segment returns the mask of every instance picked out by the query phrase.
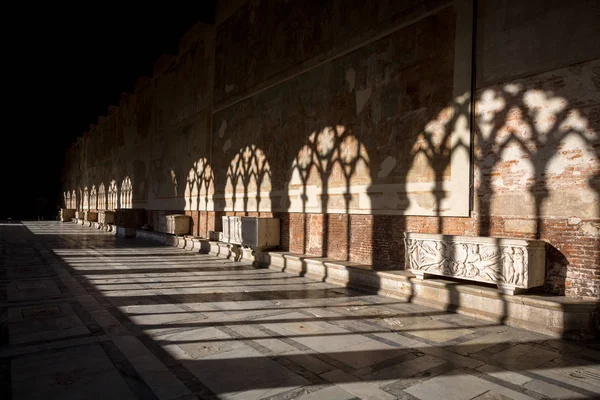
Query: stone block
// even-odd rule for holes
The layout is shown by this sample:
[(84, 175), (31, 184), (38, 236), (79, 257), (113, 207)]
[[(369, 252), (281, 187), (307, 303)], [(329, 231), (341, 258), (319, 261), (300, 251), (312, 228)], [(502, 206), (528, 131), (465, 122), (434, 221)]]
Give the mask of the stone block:
[(104, 225), (107, 224), (114, 224), (115, 222), (115, 211), (105, 210), (103, 210), (98, 212), (98, 222)]
[(166, 216), (166, 233), (176, 235), (186, 235), (190, 233), (191, 217), (183, 214), (172, 214)]
[(420, 278), (430, 275), (446, 276), (475, 281), (496, 284), (500, 290), (508, 294), (515, 294), (516, 292), (543, 285), (545, 276), (545, 245), (544, 241), (519, 239), (431, 234), (405, 232), (405, 243), (406, 251), (405, 256), (406, 268)]
[(222, 216), (222, 234), (220, 240), (227, 243), (236, 244), (242, 244), (242, 222), (241, 217), (237, 216)]
[(61, 208), (60, 211), (60, 221), (63, 222), (70, 222), (75, 216), (75, 209)]
[(280, 220), (277, 218), (242, 217), (241, 217), (241, 231), (242, 245), (254, 248), (271, 248), (278, 247), (280, 243)]
[(94, 211), (86, 211), (84, 214), (84, 219), (89, 222), (94, 222), (98, 221), (98, 213)]

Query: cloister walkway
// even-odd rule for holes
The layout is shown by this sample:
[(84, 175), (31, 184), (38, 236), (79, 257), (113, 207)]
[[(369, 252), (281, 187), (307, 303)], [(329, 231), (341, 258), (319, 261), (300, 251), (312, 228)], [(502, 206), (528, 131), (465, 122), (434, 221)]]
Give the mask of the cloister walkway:
[(156, 244), (138, 239), (124, 239), (80, 225), (43, 222), (0, 223), (0, 399), (96, 399), (190, 399), (194, 398), (277, 399), (487, 399), (600, 398), (600, 348), (597, 343), (561, 341), (523, 330), (494, 324), (267, 269), (255, 269), (251, 265)]

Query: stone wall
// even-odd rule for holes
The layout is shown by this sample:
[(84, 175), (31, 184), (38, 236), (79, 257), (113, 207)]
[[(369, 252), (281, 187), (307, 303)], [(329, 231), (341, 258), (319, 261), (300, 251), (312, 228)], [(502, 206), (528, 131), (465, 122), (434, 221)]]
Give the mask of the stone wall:
[(572, 297), (600, 299), (600, 47), (592, 45), (600, 38), (600, 7), (596, 1), (564, 1), (522, 2), (515, 0), (466, 1), (297, 1), (219, 1), (215, 26), (198, 24), (182, 39), (178, 55), (165, 55), (157, 61), (153, 77), (141, 77), (134, 93), (124, 94), (118, 107), (112, 107), (67, 151), (63, 189), (76, 195), (77, 204), (83, 204), (80, 190), (116, 181), (119, 189), (127, 177), (133, 184), (132, 208), (146, 208), (148, 223), (160, 231), (167, 213), (185, 213), (193, 218), (192, 234), (207, 237), (210, 230), (220, 230), (221, 215), (259, 215), (281, 217), (283, 250), (352, 261), (379, 268), (403, 268), (403, 231), (544, 239), (547, 243), (547, 291)]

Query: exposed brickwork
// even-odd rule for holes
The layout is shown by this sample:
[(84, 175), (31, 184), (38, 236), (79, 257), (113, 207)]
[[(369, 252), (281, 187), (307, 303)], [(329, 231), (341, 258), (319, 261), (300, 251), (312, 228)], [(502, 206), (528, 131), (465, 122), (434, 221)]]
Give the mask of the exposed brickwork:
[[(285, 213), (281, 215), (282, 229), (282, 250), (317, 256), (352, 261), (369, 265), (378, 269), (404, 268), (404, 253), (403, 232), (440, 233), (454, 235), (509, 237), (535, 239), (538, 235), (529, 231), (519, 230), (519, 226), (537, 225), (537, 220), (500, 217), (447, 218), (406, 216), (336, 215)], [(600, 297), (600, 236), (589, 236), (592, 229), (600, 229), (600, 221), (583, 220), (575, 224), (564, 218), (540, 220), (540, 238), (547, 242), (547, 254), (546, 263), (547, 277), (545, 287), (549, 292), (577, 297), (596, 298)]]

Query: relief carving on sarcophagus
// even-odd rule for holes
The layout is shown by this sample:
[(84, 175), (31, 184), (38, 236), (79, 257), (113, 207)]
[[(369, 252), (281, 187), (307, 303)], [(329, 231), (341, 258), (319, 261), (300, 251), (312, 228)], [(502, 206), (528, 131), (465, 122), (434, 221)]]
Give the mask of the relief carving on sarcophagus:
[(545, 244), (541, 241), (518, 239), (462, 236), (412, 233), (406, 232), (404, 241), (406, 249), (405, 257), (406, 267), (418, 277), (422, 278), (426, 275), (437, 275), (453, 277), (495, 284), (503, 291), (509, 293), (515, 293), (516, 291), (542, 285), (544, 281), (545, 269)]

